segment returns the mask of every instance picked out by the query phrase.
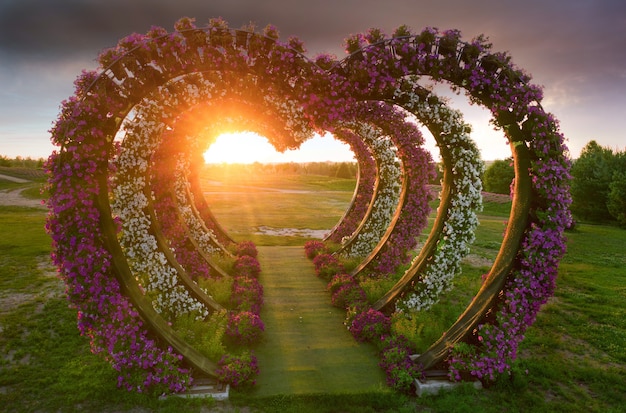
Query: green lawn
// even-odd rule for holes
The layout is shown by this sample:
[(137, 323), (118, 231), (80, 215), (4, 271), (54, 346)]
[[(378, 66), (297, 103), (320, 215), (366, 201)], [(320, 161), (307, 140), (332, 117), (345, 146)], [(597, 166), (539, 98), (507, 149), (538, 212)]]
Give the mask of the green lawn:
[[(480, 392), (466, 386), (445, 394), (420, 398), (405, 397), (376, 386), (378, 378), (372, 372), (371, 349), (359, 345), (364, 362), (352, 367), (322, 367), (319, 359), (331, 366), (342, 361), (342, 351), (324, 347), (325, 341), (306, 342), (306, 335), (290, 327), (279, 334), (294, 333), (293, 344), (283, 344), (281, 335), (270, 335), (287, 322), (299, 321), (295, 314), (280, 309), (302, 301), (295, 291), (305, 284), (318, 282), (298, 257), (270, 256), (261, 248), (267, 273), (277, 266), (284, 270), (293, 264), (306, 280), (291, 276), (293, 284), (281, 283), (280, 276), (268, 285), (267, 338), (258, 348), (262, 369), (258, 388), (247, 391), (232, 391), (229, 403), (171, 398), (160, 400), (116, 389), (116, 373), (107, 364), (90, 353), (87, 338), (78, 336), (75, 311), (67, 306), (61, 282), (50, 273), (49, 261), (50, 241), (44, 230), (45, 210), (0, 206), (0, 311), (0, 411), (14, 412), (153, 412), (190, 412), (225, 411), (254, 412), (556, 412), (623, 412), (626, 405), (626, 273), (626, 231), (615, 227), (580, 224), (574, 232), (569, 233), (568, 252), (561, 265), (555, 295), (540, 313), (536, 322), (527, 332), (514, 373)], [(296, 207), (301, 193), (288, 194), (282, 202), (290, 203), (297, 217), (289, 219), (289, 213), (274, 217), (276, 226), (313, 228), (324, 216), (329, 218), (323, 225), (333, 225), (342, 213), (339, 203), (348, 204), (352, 187), (340, 189), (330, 180), (325, 185), (315, 184), (324, 192), (312, 207), (309, 200)], [(482, 214), (473, 255), (490, 260), (497, 251), (505, 217), (502, 205), (488, 204)], [(435, 318), (451, 319), (484, 269), (467, 262), (457, 288), (436, 311), (441, 312)], [(303, 327), (312, 331), (320, 327), (313, 322), (336, 323), (339, 316), (325, 306), (323, 311), (301, 313)], [(217, 197), (210, 197), (212, 204), (220, 219), (235, 221), (241, 213), (231, 199), (220, 205)], [(282, 383), (286, 370), (290, 374), (315, 377), (321, 387), (308, 390), (295, 380)], [(332, 376), (334, 370), (369, 381), (356, 392), (353, 380), (344, 377), (339, 384)], [(256, 198), (258, 213), (270, 216), (276, 204)], [(312, 190), (314, 179), (300, 183), (289, 181), (289, 190)], [(304, 240), (291, 241), (282, 237), (266, 240), (265, 246), (283, 243), (302, 244)], [(303, 346), (320, 346), (307, 355)], [(271, 293), (272, 288), (294, 288), (288, 291)], [(329, 328), (329, 336), (337, 337), (337, 333)], [(266, 181), (258, 186), (270, 187)]]
[(338, 223), (352, 197), (355, 185), (355, 180), (325, 177), (316, 175), (293, 175), (248, 174), (232, 176), (204, 176), (202, 181), (205, 195), (215, 216), (221, 224), (232, 236), (236, 241), (250, 240), (259, 245), (303, 245), (310, 236), (291, 236), (287, 237), (267, 235), (267, 230), (279, 230), (285, 228), (304, 230), (330, 230)]
[(257, 387), (250, 393), (256, 397), (263, 397), (290, 394), (313, 394), (362, 393), (386, 391), (385, 377), (378, 365), (376, 350), (371, 346), (356, 342), (343, 324), (346, 312), (331, 306), (330, 298), (325, 289), (326, 283), (315, 276), (313, 264), (305, 256), (301, 247), (267, 247), (259, 247), (259, 260), (264, 270), (260, 277), (264, 287), (265, 304), (261, 315), (266, 327), (266, 337), (257, 350), (261, 371)]

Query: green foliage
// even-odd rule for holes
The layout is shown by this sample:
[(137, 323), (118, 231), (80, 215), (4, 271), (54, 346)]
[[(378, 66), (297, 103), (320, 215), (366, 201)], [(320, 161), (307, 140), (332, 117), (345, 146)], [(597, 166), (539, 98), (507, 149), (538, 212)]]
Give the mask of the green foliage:
[[(394, 314), (392, 321), (392, 329), (396, 334), (405, 336), (419, 353), (425, 350), (445, 332), (465, 309), (479, 289), (482, 282), (482, 276), (485, 270), (482, 266), (475, 266), (462, 263), (462, 271), (455, 279), (453, 288), (442, 295), (440, 301), (427, 311), (422, 311), (410, 314)], [(501, 236), (501, 234), (489, 232), (477, 235), (483, 244), (490, 244), (490, 248), (480, 247), (472, 247), (474, 254), (489, 255), (495, 256), (499, 247), (499, 243), (491, 240)]]
[(483, 185), (485, 191), (501, 194), (509, 194), (512, 181), (516, 175), (513, 167), (511, 158), (506, 158), (508, 159), (494, 161), (485, 171), (483, 177)]
[(356, 166), (353, 164), (345, 162), (341, 162), (337, 167), (336, 174), (335, 172), (335, 177), (340, 178), (347, 179), (351, 179), (355, 178), (356, 170)]
[[(234, 267), (235, 258), (232, 256), (220, 253), (215, 253), (210, 256), (211, 261), (218, 267), (225, 271), (227, 273), (231, 275)], [(234, 248), (230, 248), (233, 250), (229, 252), (234, 253)]]
[(210, 315), (208, 320), (199, 319), (196, 314), (190, 313), (178, 317), (173, 326), (180, 337), (208, 358), (216, 362), (227, 353), (223, 342), (227, 321), (227, 315), (226, 311), (216, 311)]
[(615, 165), (612, 180), (609, 186), (609, 191), (607, 199), (607, 207), (609, 212), (621, 225), (626, 226), (626, 152), (617, 153), (614, 161)]
[(600, 146), (597, 142), (592, 140), (583, 149), (579, 158), (573, 163), (571, 171), (573, 179), (571, 185), (572, 202), (571, 209), (573, 214), (580, 219), (593, 222), (605, 222), (616, 220), (622, 224), (626, 224), (626, 171), (626, 154), (622, 152), (614, 152), (612, 149)]
[(222, 382), (228, 383), (235, 388), (248, 388), (252, 386), (256, 383), (256, 379), (259, 373), (259, 369), (257, 359), (251, 351), (244, 351), (239, 355), (225, 354), (219, 362), (220, 366), (217, 371), (218, 380)]
[(200, 278), (196, 280), (197, 283), (204, 292), (215, 300), (219, 304), (225, 307), (228, 306), (231, 298), (233, 279), (232, 277), (223, 277), (219, 278)]
[[(60, 281), (42, 263), (48, 260), (50, 241), (44, 231), (45, 211), (16, 207), (0, 207), (0, 234), (12, 234), (0, 238), (0, 387), (0, 410), (13, 412), (52, 411), (130, 412), (135, 411), (184, 412), (219, 411), (282, 412), (323, 412), (388, 413), (431, 412), (620, 412), (626, 404), (626, 314), (624, 306), (626, 282), (624, 278), (626, 231), (612, 226), (579, 224), (576, 231), (568, 234), (568, 252), (561, 263), (555, 296), (540, 312), (536, 322), (527, 332), (519, 352), (520, 357), (510, 376), (503, 377), (491, 387), (478, 391), (469, 385), (434, 396), (413, 397), (401, 395), (384, 386), (377, 388), (354, 388), (354, 381), (378, 373), (373, 349), (368, 345), (355, 346), (352, 340), (339, 350), (334, 340), (350, 336), (341, 322), (346, 312), (331, 308), (324, 282), (314, 277), (302, 262), (306, 260), (301, 248), (293, 248), (293, 262), (283, 251), (276, 257), (271, 256), (274, 247), (264, 247), (261, 255), (267, 260), (262, 267), (282, 272), (277, 278), (274, 294), (268, 295), (263, 317), (268, 329), (258, 351), (261, 371), (258, 388), (251, 390), (231, 390), (230, 402), (171, 397), (165, 400), (116, 388), (116, 373), (107, 362), (89, 352), (88, 338), (79, 336), (76, 326), (76, 312), (67, 306)], [(437, 308), (440, 313), (403, 327), (403, 331), (419, 336), (430, 326), (431, 320), (443, 319), (438, 333), (432, 327), (432, 337), (437, 338), (455, 319), (478, 289), (483, 269), (465, 265), (456, 287)], [(507, 204), (486, 204), (471, 253), (493, 258), (501, 240)], [(346, 360), (358, 351), (364, 355), (353, 364), (346, 365)], [(318, 311), (305, 311), (302, 306), (315, 299), (311, 306)], [(318, 334), (324, 334), (329, 340), (309, 341)], [(307, 386), (304, 377), (312, 377), (315, 387)], [(333, 334), (335, 324), (342, 332)], [(273, 282), (264, 277), (265, 286)], [(293, 320), (289, 328), (281, 328)]]
[[(350, 273), (354, 271), (358, 266), (363, 261), (364, 257), (358, 256), (353, 256), (349, 257), (340, 257), (340, 261), (346, 273)], [(328, 249), (331, 251), (334, 249), (330, 248)]]
[(24, 157), (19, 156), (15, 158), (10, 158), (4, 155), (0, 155), (0, 167), (10, 167), (19, 168), (36, 169), (40, 169), (43, 167), (44, 159), (42, 158), (34, 159), (30, 157), (22, 158)]
[(366, 278), (360, 281), (360, 286), (362, 287), (366, 294), (368, 302), (374, 303), (384, 296), (396, 282), (396, 278), (388, 278), (379, 280), (372, 278)]

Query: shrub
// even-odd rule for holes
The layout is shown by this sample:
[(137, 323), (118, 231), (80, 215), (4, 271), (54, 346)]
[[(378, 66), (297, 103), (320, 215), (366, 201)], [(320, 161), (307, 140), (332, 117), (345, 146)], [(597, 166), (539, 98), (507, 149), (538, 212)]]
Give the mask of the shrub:
[(386, 381), (389, 386), (400, 392), (407, 393), (411, 390), (414, 383), (415, 378), (419, 377), (420, 371), (417, 365), (410, 358), (412, 352), (407, 340), (401, 336), (394, 336), (386, 339), (385, 347), (381, 353), (381, 359), (379, 366), (386, 372)]
[(236, 244), (235, 248), (234, 255), (241, 257), (242, 256), (247, 256), (255, 258), (259, 255), (255, 244), (251, 241), (243, 241)]
[(233, 279), (230, 277), (224, 277), (220, 278), (201, 278), (197, 280), (199, 286), (220, 305), (227, 306), (230, 301), (232, 290)]
[(501, 194), (510, 194), (511, 191), (510, 186), (515, 176), (515, 172), (512, 163), (512, 159), (510, 158), (504, 160), (495, 160), (486, 170), (483, 177), (483, 184), (486, 191), (489, 192)]
[(335, 256), (328, 254), (319, 254), (313, 259), (313, 263), (315, 267), (316, 274), (321, 278), (326, 280), (330, 280), (332, 276), (344, 272), (343, 268), (341, 264)]
[(354, 277), (348, 274), (342, 273), (341, 274), (337, 274), (333, 276), (327, 285), (327, 288), (331, 294), (333, 294), (342, 287), (346, 285), (350, 285), (352, 284), (356, 285), (358, 284)]
[(230, 304), (232, 308), (241, 311), (250, 311), (259, 315), (263, 302), (263, 287), (256, 278), (243, 277), (239, 276), (234, 279)]
[(382, 297), (395, 285), (396, 281), (395, 277), (363, 277), (360, 281), (360, 285), (364, 290), (366, 294), (367, 298), (369, 302), (376, 302)]
[(237, 276), (256, 278), (260, 275), (261, 270), (260, 265), (257, 259), (253, 257), (245, 255), (247, 256), (238, 256), (234, 265), (234, 275)]
[(354, 307), (361, 308), (367, 306), (367, 301), (365, 293), (361, 287), (355, 283), (353, 284), (346, 284), (339, 288), (332, 296), (332, 304), (337, 307), (346, 309), (350, 307)]
[(304, 247), (307, 258), (312, 259), (318, 255), (323, 252), (327, 252), (326, 246), (324, 242), (317, 240), (306, 241)]
[(199, 319), (196, 314), (190, 313), (179, 316), (175, 321), (173, 326), (182, 339), (189, 343), (197, 350), (208, 358), (217, 361), (227, 352), (222, 342), (225, 333), (227, 321), (225, 311), (217, 311), (211, 314), (208, 320)]
[(381, 312), (370, 308), (366, 311), (357, 314), (350, 326), (349, 329), (355, 339), (360, 342), (369, 342), (377, 340), (384, 336), (388, 336), (390, 334), (391, 326), (391, 319)]
[(256, 384), (256, 376), (258, 376), (259, 372), (258, 362), (252, 351), (247, 351), (238, 356), (228, 354), (223, 356), (218, 363), (218, 368), (216, 372), (219, 380), (222, 382), (227, 383), (234, 387), (250, 387)]
[(226, 273), (231, 274), (233, 273), (234, 264), (235, 262), (235, 258), (225, 254), (217, 253), (213, 253), (210, 258), (213, 264), (218, 267), (225, 271)]
[(231, 312), (228, 317), (228, 321), (226, 329), (226, 335), (238, 345), (249, 345), (257, 343), (260, 341), (264, 328), (264, 324), (258, 314), (248, 311), (237, 312)]

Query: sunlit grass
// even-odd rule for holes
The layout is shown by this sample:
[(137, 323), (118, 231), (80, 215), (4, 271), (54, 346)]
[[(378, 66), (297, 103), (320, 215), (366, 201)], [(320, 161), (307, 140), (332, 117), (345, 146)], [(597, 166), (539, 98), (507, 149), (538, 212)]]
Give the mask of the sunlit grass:
[(259, 245), (302, 245), (313, 237), (307, 236), (292, 236), (270, 235), (263, 232), (263, 226), (275, 230), (287, 229), (316, 230), (331, 230), (339, 221), (352, 198), (356, 180), (348, 179), (331, 178), (315, 175), (242, 174), (235, 177), (229, 175), (203, 178), (203, 190), (212, 212), (226, 231), (237, 241), (250, 240)]
[(261, 316), (266, 326), (266, 336), (257, 349), (261, 370), (258, 387), (248, 393), (257, 397), (265, 397), (281, 394), (303, 394), (326, 393), (330, 394), (361, 393), (374, 391), (387, 392), (384, 375), (377, 365), (378, 359), (374, 348), (356, 342), (344, 326), (345, 311), (331, 306), (329, 294), (325, 291), (325, 282), (315, 276), (312, 263), (305, 257), (302, 249), (298, 247), (259, 247), (259, 259), (264, 269), (260, 277), (265, 289), (265, 304)]
[[(61, 282), (50, 273), (49, 261), (50, 241), (44, 230), (45, 210), (0, 206), (0, 378), (0, 411), (14, 412), (91, 411), (123, 412), (138, 411), (210, 411), (216, 404), (227, 411), (276, 412), (500, 412), (622, 412), (626, 402), (626, 279), (625, 230), (607, 226), (581, 225), (568, 235), (568, 252), (561, 264), (555, 295), (539, 314), (536, 323), (526, 332), (513, 373), (480, 392), (467, 387), (437, 396), (409, 398), (381, 389), (355, 394), (339, 384), (335, 394), (297, 394), (263, 395), (261, 390), (249, 392), (232, 391), (230, 403), (172, 398), (164, 400), (120, 390), (116, 386), (116, 373), (108, 363), (90, 353), (88, 339), (77, 334), (75, 310), (68, 307)], [(429, 317), (404, 328), (426, 345), (451, 323), (470, 299), (485, 268), (466, 262), (452, 292), (446, 296)], [(505, 204), (487, 204), (482, 215), (476, 243), (470, 254), (490, 259), (498, 250), (507, 214)], [(312, 274), (299, 268), (289, 270), (289, 263), (279, 261), (272, 264), (318, 282)], [(267, 361), (286, 363), (278, 346), (273, 349), (271, 340)], [(277, 224), (292, 228), (300, 224), (304, 213), (295, 218), (281, 217)], [(262, 367), (262, 379), (280, 383), (281, 374)], [(316, 216), (307, 217), (311, 225), (327, 213), (323, 202), (317, 202)], [(289, 314), (279, 313), (269, 323), (275, 330)], [(238, 210), (223, 208), (223, 218), (235, 221)], [(297, 184), (290, 181), (289, 189), (310, 190), (312, 183)], [(267, 243), (279, 243), (281, 237), (267, 237)], [(349, 189), (342, 198), (347, 206), (351, 196)], [(304, 357), (293, 348), (293, 357)], [(312, 312), (307, 317), (325, 316)], [(322, 201), (328, 194), (324, 193), (317, 196)], [(309, 206), (293, 207), (304, 211)], [(268, 200), (265, 208), (273, 208)]]

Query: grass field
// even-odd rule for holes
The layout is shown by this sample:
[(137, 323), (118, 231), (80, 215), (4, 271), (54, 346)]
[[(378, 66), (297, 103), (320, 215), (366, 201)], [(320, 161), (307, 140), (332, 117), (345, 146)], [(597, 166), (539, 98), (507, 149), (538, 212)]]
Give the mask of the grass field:
[[(161, 400), (116, 389), (116, 373), (107, 364), (90, 353), (87, 338), (78, 336), (75, 311), (67, 306), (63, 293), (63, 284), (55, 277), (49, 263), (50, 242), (44, 230), (45, 210), (0, 205), (0, 307), (0, 411), (14, 412), (188, 412), (232, 411), (239, 412), (621, 412), (626, 411), (626, 255), (626, 231), (620, 228), (582, 224), (569, 234), (568, 252), (560, 267), (556, 293), (527, 332), (513, 374), (478, 392), (468, 386), (437, 396), (414, 398), (398, 395), (381, 388), (356, 393), (351, 389), (329, 393), (319, 391), (263, 395), (261, 390), (233, 391), (229, 402), (172, 398)], [(206, 187), (214, 211), (225, 227), (242, 231), (235, 236), (245, 238), (259, 226), (322, 229), (333, 227), (351, 198), (354, 181), (305, 176), (301, 180), (295, 177), (214, 183)], [(472, 255), (458, 281), (459, 290), (470, 288), (498, 249), (506, 217), (506, 204), (486, 203)], [(302, 244), (305, 240), (256, 234), (250, 237), (261, 245)], [(444, 304), (436, 310), (437, 318), (454, 318), (458, 309)], [(6, 184), (0, 180), (0, 190), (19, 188), (33, 184)], [(262, 380), (278, 380), (269, 368), (260, 374)], [(254, 204), (254, 210), (243, 220), (244, 202)], [(275, 211), (281, 205), (289, 205), (279, 214)], [(241, 191), (241, 186), (258, 188)], [(32, 196), (37, 197), (37, 189), (31, 189)], [(225, 192), (238, 193), (228, 197)]]

